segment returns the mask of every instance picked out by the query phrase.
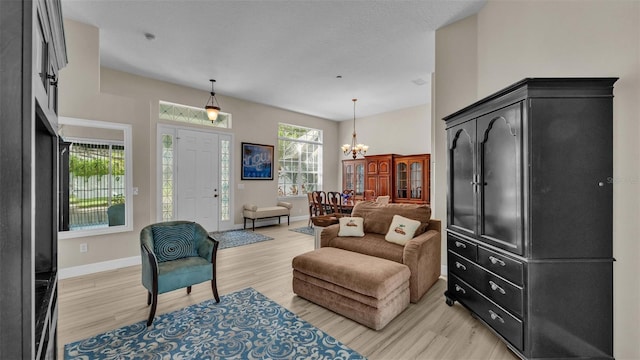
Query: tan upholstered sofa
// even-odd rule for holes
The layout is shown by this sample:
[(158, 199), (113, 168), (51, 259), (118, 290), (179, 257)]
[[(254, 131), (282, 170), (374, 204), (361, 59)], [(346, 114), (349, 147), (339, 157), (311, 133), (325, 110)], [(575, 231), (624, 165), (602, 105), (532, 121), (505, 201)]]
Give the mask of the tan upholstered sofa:
[[(321, 247), (334, 247), (394, 261), (408, 266), (410, 273), (410, 302), (417, 303), (441, 275), (441, 220), (430, 219), (431, 211), (427, 205), (403, 204), (380, 204), (369, 201), (356, 203), (351, 216), (364, 218), (364, 237), (342, 237), (338, 236), (340, 225), (336, 224), (323, 229), (321, 236)], [(385, 238), (395, 214), (411, 219), (417, 220), (421, 222), (413, 238), (407, 242), (404, 246), (386, 241)]]

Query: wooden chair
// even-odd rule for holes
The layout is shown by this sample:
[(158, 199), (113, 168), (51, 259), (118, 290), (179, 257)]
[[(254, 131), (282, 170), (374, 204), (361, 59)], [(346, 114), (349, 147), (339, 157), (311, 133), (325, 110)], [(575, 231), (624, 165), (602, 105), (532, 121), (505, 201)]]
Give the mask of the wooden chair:
[(325, 215), (327, 213), (326, 208), (327, 201), (326, 194), (324, 191), (313, 191), (312, 194), (313, 203), (314, 211), (314, 215), (317, 216)]
[(308, 202), (309, 212), (309, 216), (308, 227), (311, 227), (313, 223), (312, 222), (312, 218), (314, 215), (314, 210), (313, 193), (311, 192), (307, 192)]
[(343, 213), (342, 206), (342, 195), (340, 192), (330, 191), (331, 192), (327, 192), (327, 202), (330, 207), (330, 211), (334, 213), (339, 214)]
[(186, 287), (188, 295), (193, 285), (207, 281), (211, 281), (212, 292), (216, 302), (220, 303), (216, 282), (216, 258), (219, 242), (211, 237), (205, 229), (197, 223), (186, 221), (172, 221), (148, 225), (141, 230), (140, 241), (142, 260), (142, 284), (148, 290), (147, 305), (152, 305), (146, 326), (152, 325), (157, 307), (158, 295), (167, 292)]

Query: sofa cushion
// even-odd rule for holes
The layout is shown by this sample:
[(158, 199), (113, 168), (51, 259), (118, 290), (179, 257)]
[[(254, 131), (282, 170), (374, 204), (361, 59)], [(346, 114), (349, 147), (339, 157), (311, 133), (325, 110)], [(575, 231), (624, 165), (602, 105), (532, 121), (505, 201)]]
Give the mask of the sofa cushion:
[(395, 203), (389, 204), (381, 204), (370, 201), (362, 201), (355, 204), (351, 216), (364, 218), (364, 230), (365, 234), (372, 233), (386, 235), (393, 220), (393, 215), (399, 215), (409, 219), (420, 221), (420, 225), (413, 236), (418, 236), (426, 231), (431, 214), (431, 210), (429, 206), (425, 204), (399, 204)]
[(339, 231), (338, 236), (345, 237), (361, 237), (365, 235), (363, 231), (363, 218), (359, 217), (340, 217), (339, 220), (340, 227)]
[(384, 239), (385, 235), (370, 233), (366, 233), (364, 237), (341, 237), (339, 236), (332, 239), (326, 246), (338, 248), (385, 259), (400, 263), (403, 263), (403, 257), (404, 247), (400, 245), (389, 242)]
[(421, 224), (419, 221), (406, 218), (402, 216), (398, 215), (394, 215), (393, 220), (385, 236), (385, 240), (394, 243), (404, 246), (407, 242), (413, 238), (416, 230)]

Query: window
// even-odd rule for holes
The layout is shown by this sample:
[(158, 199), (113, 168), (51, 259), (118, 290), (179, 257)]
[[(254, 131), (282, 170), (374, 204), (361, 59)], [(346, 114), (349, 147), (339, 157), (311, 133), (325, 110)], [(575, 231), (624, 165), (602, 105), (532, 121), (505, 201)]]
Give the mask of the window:
[(199, 108), (185, 105), (170, 103), (171, 102), (159, 101), (159, 118), (163, 120), (167, 120), (215, 127), (231, 129), (232, 120), (231, 114), (222, 112), (220, 112), (216, 120), (212, 121), (208, 119), (207, 114), (204, 108)]
[(321, 130), (280, 123), (278, 131), (278, 196), (284, 197), (289, 196), (302, 196), (309, 192), (322, 189), (322, 132)]
[(131, 197), (132, 181), (131, 158), (131, 126), (122, 124), (61, 117), (59, 121), (59, 133), (62, 139), (59, 146), (60, 158), (60, 201), (60, 238), (68, 238), (102, 234), (132, 230), (132, 201)]

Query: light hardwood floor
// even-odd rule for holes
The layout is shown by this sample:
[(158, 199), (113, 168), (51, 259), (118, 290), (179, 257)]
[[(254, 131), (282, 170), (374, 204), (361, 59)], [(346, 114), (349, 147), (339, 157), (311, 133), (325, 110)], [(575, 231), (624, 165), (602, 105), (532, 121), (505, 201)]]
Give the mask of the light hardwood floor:
[[(260, 228), (255, 231), (274, 238), (274, 240), (233, 248), (218, 250), (218, 289), (221, 296), (248, 287), (252, 287), (309, 322), (370, 359), (518, 359), (497, 337), (471, 316), (469, 312), (457, 303), (452, 307), (446, 306), (443, 294), (446, 288), (446, 280), (442, 277), (418, 304), (412, 304), (380, 332), (372, 330), (294, 295), (291, 288), (292, 279), (291, 260), (295, 255), (313, 250), (313, 237), (287, 230), (307, 225), (305, 221), (292, 223), (290, 227), (277, 225)], [(149, 308), (146, 304), (147, 293), (140, 281), (140, 265), (115, 270), (61, 280), (59, 286), (58, 354), (62, 360), (64, 344), (83, 339), (113, 329), (147, 319)], [(189, 296), (184, 289), (160, 295), (157, 314), (165, 313), (213, 298), (209, 282), (194, 286)], [(138, 241), (138, 235), (133, 233), (131, 241)]]

